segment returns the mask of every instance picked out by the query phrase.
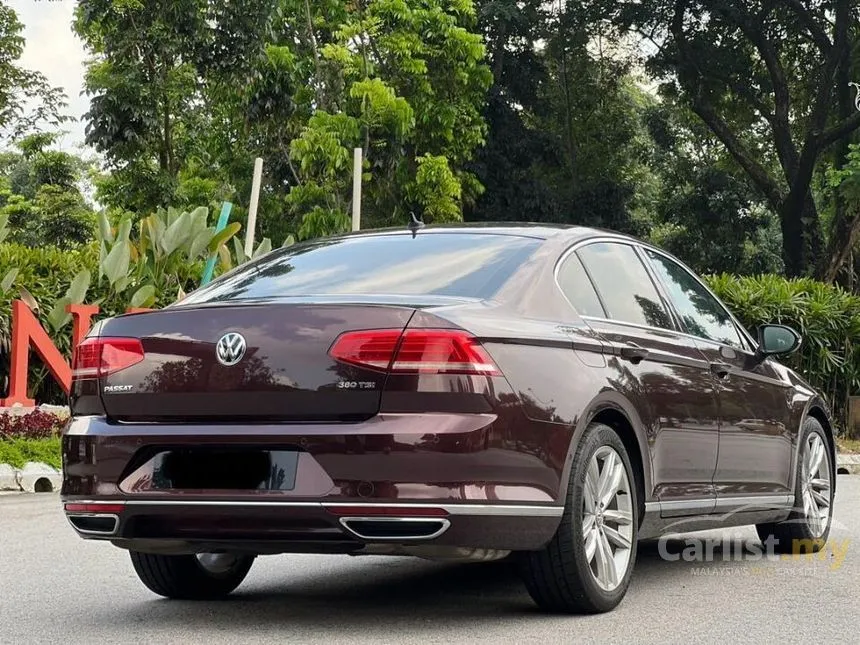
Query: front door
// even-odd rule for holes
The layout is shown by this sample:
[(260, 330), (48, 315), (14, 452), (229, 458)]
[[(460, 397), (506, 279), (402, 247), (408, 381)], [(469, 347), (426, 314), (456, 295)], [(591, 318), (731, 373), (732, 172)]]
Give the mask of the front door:
[(729, 313), (709, 290), (683, 266), (661, 253), (647, 249), (646, 254), (652, 264), (685, 328), (691, 334), (708, 361), (719, 394), (720, 410), (719, 456), (713, 482), (721, 509), (753, 503), (763, 497), (784, 497), (789, 493), (792, 447), (789, 420), (789, 384), (782, 380), (771, 362), (757, 360), (751, 342), (742, 334)]

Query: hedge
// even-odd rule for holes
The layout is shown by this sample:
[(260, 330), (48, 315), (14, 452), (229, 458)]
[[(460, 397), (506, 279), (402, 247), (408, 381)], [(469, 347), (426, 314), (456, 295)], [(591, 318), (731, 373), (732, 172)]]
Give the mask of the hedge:
[(17, 468), (23, 467), (28, 462), (42, 462), (59, 469), (61, 464), (61, 455), (60, 434), (66, 419), (63, 415), (45, 410), (38, 409), (25, 414), (10, 412), (0, 413), (0, 464), (8, 464)]
[(794, 355), (783, 358), (783, 362), (798, 371), (814, 386), (824, 394), (833, 408), (838, 425), (845, 428), (848, 397), (860, 392), (860, 296), (854, 295), (837, 286), (824, 284), (807, 278), (791, 279), (773, 275), (741, 277), (725, 274), (707, 277), (707, 281), (715, 292), (735, 314), (755, 337), (758, 325), (769, 323), (787, 324), (803, 335), (802, 348)]
[(0, 464), (7, 464), (15, 468), (21, 468), (28, 462), (34, 462), (47, 464), (59, 470), (61, 466), (61, 441), (60, 436), (40, 439), (16, 439), (0, 440)]

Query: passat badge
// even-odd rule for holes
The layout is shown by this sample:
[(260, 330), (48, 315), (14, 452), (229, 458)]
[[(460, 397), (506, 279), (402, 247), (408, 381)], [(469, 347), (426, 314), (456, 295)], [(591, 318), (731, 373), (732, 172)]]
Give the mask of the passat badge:
[(233, 331), (222, 336), (216, 344), (216, 355), (219, 362), (226, 366), (231, 366), (237, 364), (244, 356), (246, 349), (246, 339), (240, 334)]

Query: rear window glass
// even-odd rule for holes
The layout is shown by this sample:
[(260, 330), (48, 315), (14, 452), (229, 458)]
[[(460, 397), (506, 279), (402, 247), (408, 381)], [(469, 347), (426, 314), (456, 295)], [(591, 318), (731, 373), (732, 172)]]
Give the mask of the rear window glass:
[(532, 238), (493, 234), (425, 233), (413, 238), (410, 234), (336, 238), (301, 244), (273, 252), (230, 273), (188, 296), (181, 304), (294, 296), (327, 295), (429, 295), (490, 298), (543, 241)]

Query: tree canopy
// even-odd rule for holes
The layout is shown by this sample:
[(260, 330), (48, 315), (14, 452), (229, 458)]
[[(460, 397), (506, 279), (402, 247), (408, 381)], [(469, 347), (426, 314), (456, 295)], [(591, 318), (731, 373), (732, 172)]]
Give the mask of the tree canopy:
[(18, 137), (38, 127), (55, 127), (64, 121), (66, 117), (61, 112), (66, 105), (64, 92), (51, 86), (40, 72), (23, 68), (19, 63), (25, 44), (22, 34), (23, 26), (14, 10), (4, 3), (0, 1), (0, 137)]
[[(265, 176), (258, 219), (261, 234), (276, 240), (314, 237), (349, 229), (353, 148), (363, 149), (362, 223), (366, 227), (407, 223), (411, 211), (428, 222), (533, 220), (605, 227), (645, 237), (674, 251), (700, 271), (809, 275), (853, 285), (860, 225), (860, 197), (852, 188), (860, 116), (849, 83), (856, 79), (860, 12), (857, 0), (585, 0), (579, 3), (547, 3), (534, 0), (247, 0), (81, 0), (73, 24), (89, 55), (85, 83), (91, 106), (84, 117), (87, 143), (103, 156), (105, 169), (96, 181), (98, 204), (142, 218), (160, 208), (234, 203), (233, 219), (245, 219), (254, 157), (263, 156)], [(0, 127), (19, 129), (18, 142), (33, 121), (24, 108), (38, 98), (42, 116), (58, 117), (62, 98), (39, 74), (20, 69), (21, 25), (11, 8), (0, 6)], [(2, 176), (25, 191), (22, 148)], [(58, 152), (43, 144), (37, 157), (27, 159), (29, 177)], [(73, 204), (43, 189), (43, 209), (75, 209)], [(33, 208), (37, 192), (15, 192)]]

